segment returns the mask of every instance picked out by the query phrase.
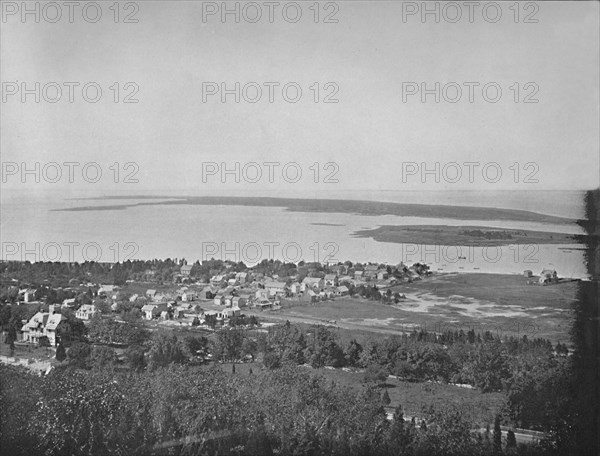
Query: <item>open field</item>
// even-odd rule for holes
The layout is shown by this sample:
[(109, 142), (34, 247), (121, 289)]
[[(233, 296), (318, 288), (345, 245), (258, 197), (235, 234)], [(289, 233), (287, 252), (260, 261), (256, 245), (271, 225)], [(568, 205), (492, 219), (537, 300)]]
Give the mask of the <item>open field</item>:
[(14, 352), (11, 353), (9, 345), (3, 342), (0, 345), (0, 355), (24, 359), (50, 360), (54, 358), (56, 352), (54, 348), (40, 348), (33, 345), (16, 343)]
[(481, 226), (416, 225), (397, 226), (393, 225), (385, 225), (375, 229), (358, 231), (354, 234), (356, 237), (371, 238), (379, 242), (428, 244), (429, 245), (474, 246), (495, 246), (519, 244), (571, 244), (579, 242), (583, 236), (561, 233), (526, 230), (504, 229)]
[[(420, 418), (426, 416), (428, 409), (433, 406), (439, 409), (445, 408), (451, 411), (458, 411), (473, 424), (474, 428), (484, 427), (489, 423), (493, 423), (494, 416), (502, 408), (506, 401), (506, 396), (502, 393), (483, 393), (475, 389), (467, 389), (445, 384), (427, 383), (412, 383), (403, 381), (390, 377), (380, 389), (387, 388), (391, 401), (389, 407), (394, 408), (401, 405), (406, 416)], [(365, 386), (363, 372), (352, 372), (340, 369), (300, 367), (310, 373), (322, 376), (344, 387), (358, 392)], [(236, 364), (234, 375), (260, 375), (264, 368), (260, 362)], [(232, 366), (230, 362), (217, 365), (225, 372), (232, 373)], [(213, 367), (206, 364), (205, 368), (209, 369)]]
[(261, 318), (313, 324), (326, 324), (335, 320), (337, 327), (349, 330), (360, 330), (385, 334), (395, 334), (421, 329), (437, 332), (448, 330), (468, 330), (472, 328), (480, 332), (489, 331), (501, 337), (544, 337), (554, 342), (568, 343), (571, 320), (571, 304), (575, 299), (576, 282), (565, 282), (549, 286), (526, 285), (527, 278), (515, 275), (473, 274), (439, 274), (421, 281), (395, 286), (392, 291), (405, 294), (406, 298), (397, 304), (389, 305), (357, 298), (346, 297), (314, 304), (298, 305), (283, 308), (279, 311), (258, 313)]

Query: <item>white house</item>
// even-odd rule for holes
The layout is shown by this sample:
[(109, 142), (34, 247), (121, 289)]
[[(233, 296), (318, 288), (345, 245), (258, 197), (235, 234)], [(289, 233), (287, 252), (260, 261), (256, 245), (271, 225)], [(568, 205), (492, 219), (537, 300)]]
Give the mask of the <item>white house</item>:
[(319, 290), (323, 288), (324, 281), (320, 278), (311, 277), (308, 277), (304, 278), (303, 283), (308, 287), (314, 290)]
[(269, 281), (265, 283), (265, 289), (268, 290), (270, 296), (281, 295), (285, 293), (286, 286), (286, 282), (273, 281)]
[(160, 314), (159, 310), (157, 305), (148, 304), (143, 306), (141, 310), (144, 315), (145, 320), (151, 320)]
[(345, 296), (349, 294), (349, 289), (345, 286), (342, 285), (342, 286), (337, 287), (336, 292), (337, 295), (341, 296)]
[(247, 281), (248, 275), (246, 272), (238, 272), (237, 274), (236, 272), (235, 279), (240, 283), (244, 283)]
[(83, 320), (89, 320), (99, 313), (95, 305), (91, 304), (83, 304), (76, 312), (76, 318)]
[(75, 306), (75, 298), (69, 298), (71, 299), (67, 299), (63, 300), (62, 307), (68, 307), (70, 308)]
[(334, 274), (327, 274), (326, 276), (325, 274), (324, 280), (325, 286), (332, 287), (336, 286), (336, 284), (337, 276)]
[(41, 337), (46, 336), (52, 346), (56, 346), (59, 339), (70, 340), (70, 333), (71, 329), (69, 324), (66, 320), (63, 315), (54, 313), (54, 306), (50, 306), (49, 312), (38, 312), (22, 327), (21, 331), (23, 335), (23, 340), (32, 343), (38, 343)]
[(35, 294), (36, 290), (28, 289), (23, 293), (23, 300), (25, 303), (29, 303), (35, 301)]
[(197, 295), (195, 292), (191, 291), (186, 291), (186, 292), (182, 294), (182, 301), (186, 302), (190, 302), (195, 300), (197, 299)]

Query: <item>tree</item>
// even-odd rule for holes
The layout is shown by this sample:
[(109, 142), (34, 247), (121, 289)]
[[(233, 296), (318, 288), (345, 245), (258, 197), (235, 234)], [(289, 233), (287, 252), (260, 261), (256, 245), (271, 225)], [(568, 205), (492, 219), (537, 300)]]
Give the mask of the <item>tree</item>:
[(160, 367), (165, 367), (172, 363), (181, 364), (185, 363), (187, 361), (175, 335), (170, 335), (166, 333), (159, 333), (153, 338), (151, 347), (148, 353), (148, 366), (150, 370), (154, 370)]
[(242, 343), (242, 348), (241, 348), (243, 356), (250, 355), (252, 358), (252, 362), (254, 362), (255, 357), (258, 351), (258, 345), (256, 341), (248, 337), (244, 338), (244, 339)]
[(507, 433), (507, 438), (506, 447), (508, 450), (512, 449), (516, 449), (517, 446), (516, 437), (514, 432), (511, 428)]
[(385, 381), (388, 377), (388, 373), (384, 369), (377, 365), (372, 364), (366, 370), (364, 377), (364, 382), (369, 383), (371, 382), (376, 383), (380, 383)]
[(500, 416), (496, 415), (494, 423), (493, 436), (493, 455), (502, 455), (502, 437), (500, 425)]
[(271, 352), (269, 352), (264, 354), (263, 361), (263, 365), (269, 369), (275, 369), (281, 366), (281, 362), (279, 357), (275, 353)]
[(47, 336), (41, 336), (38, 341), (38, 347), (44, 347), (46, 348), (51, 346), (49, 339)]
[(11, 352), (14, 351), (15, 347), (14, 343), (17, 339), (17, 335), (15, 326), (14, 324), (9, 326), (5, 339), (5, 343), (9, 345)]
[(196, 316), (195, 316), (192, 322), (192, 326), (198, 326), (200, 325), (200, 321), (198, 317)]
[(345, 356), (347, 365), (355, 367), (358, 366), (361, 354), (363, 349), (361, 345), (354, 339), (353, 339), (346, 350), (346, 354)]
[(105, 346), (97, 346), (93, 348), (90, 359), (91, 367), (98, 370), (111, 369), (115, 365), (117, 361), (117, 357), (113, 349), (109, 347)]
[(63, 344), (61, 343), (58, 344), (56, 351), (56, 359), (61, 362), (65, 360), (67, 356), (66, 353), (66, 351)]
[(385, 388), (383, 394), (382, 392), (381, 401), (384, 406), (385, 406), (389, 405), (391, 401), (387, 388)]
[(78, 368), (87, 369), (89, 368), (89, 358), (91, 354), (91, 348), (89, 344), (83, 343), (75, 343), (69, 348), (67, 352), (67, 356), (71, 365)]
[(145, 357), (145, 353), (143, 347), (136, 345), (132, 345), (127, 348), (124, 354), (126, 362), (130, 369), (137, 371), (143, 371), (146, 365)]

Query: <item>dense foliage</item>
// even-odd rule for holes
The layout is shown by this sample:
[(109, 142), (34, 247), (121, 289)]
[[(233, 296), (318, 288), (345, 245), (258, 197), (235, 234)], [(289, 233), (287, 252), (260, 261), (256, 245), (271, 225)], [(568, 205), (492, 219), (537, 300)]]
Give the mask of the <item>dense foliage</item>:
[[(424, 425), (405, 422), (399, 407), (391, 420), (387, 420), (378, 391), (367, 384), (359, 394), (293, 367), (287, 367), (241, 376), (214, 367), (172, 366), (145, 371), (118, 373), (99, 370), (59, 369), (44, 378), (38, 378), (19, 368), (0, 366), (2, 385), (0, 393), (1, 442), (4, 454), (93, 455), (126, 454), (208, 454), (231, 455), (236, 454), (261, 455), (276, 454), (319, 455), (439, 455), (482, 455), (491, 453), (493, 442), (475, 435), (459, 413), (440, 408), (431, 410)], [(543, 447), (529, 447), (526, 454), (543, 454)]]

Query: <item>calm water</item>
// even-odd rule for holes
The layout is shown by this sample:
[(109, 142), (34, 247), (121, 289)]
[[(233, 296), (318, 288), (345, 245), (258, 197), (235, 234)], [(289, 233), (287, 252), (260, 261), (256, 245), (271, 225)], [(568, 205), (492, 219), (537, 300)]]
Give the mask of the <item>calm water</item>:
[[(556, 269), (561, 277), (586, 277), (582, 251), (568, 245), (512, 246), (484, 248), (412, 245), (375, 242), (371, 239), (352, 237), (355, 231), (384, 225), (421, 224), (454, 225), (464, 224), (563, 232), (575, 234), (583, 232), (577, 225), (555, 226), (550, 224), (453, 220), (408, 217), (288, 212), (280, 208), (237, 206), (162, 206), (136, 207), (124, 210), (65, 212), (54, 212), (50, 209), (92, 205), (109, 205), (112, 201), (87, 201), (67, 200), (52, 194), (28, 196), (3, 192), (1, 222), (2, 259), (21, 259), (49, 261), (80, 261), (86, 259), (101, 261), (162, 258), (185, 258), (192, 261), (214, 257), (252, 264), (266, 257), (289, 261), (373, 261), (393, 263), (427, 262), (435, 270), (466, 272), (488, 272), (519, 273), (530, 268), (535, 274), (546, 268)], [(470, 192), (403, 192), (374, 192), (367, 195), (345, 195), (350, 198), (418, 203), (492, 206), (527, 210), (575, 218), (583, 216), (582, 194), (558, 192), (523, 193), (519, 192), (497, 192), (493, 195)], [(327, 194), (331, 199), (339, 195)]]

